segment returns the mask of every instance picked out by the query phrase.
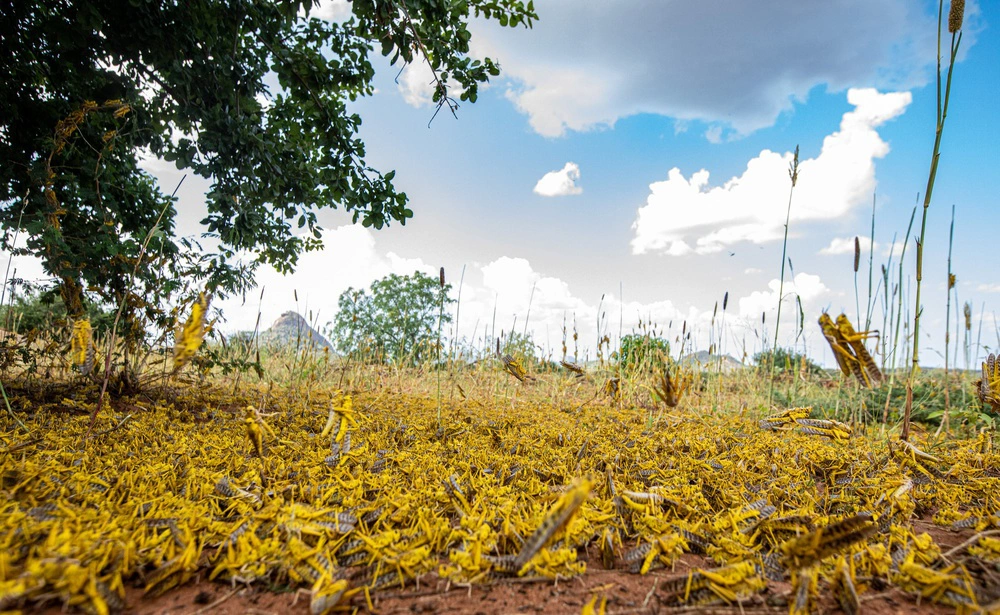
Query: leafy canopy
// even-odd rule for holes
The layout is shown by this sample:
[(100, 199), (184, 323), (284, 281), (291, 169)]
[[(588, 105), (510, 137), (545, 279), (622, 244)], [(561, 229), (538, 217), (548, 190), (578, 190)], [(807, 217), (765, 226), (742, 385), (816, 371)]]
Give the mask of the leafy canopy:
[[(162, 299), (195, 284), (219, 295), (248, 290), (256, 266), (265, 262), (286, 273), (293, 268), (300, 252), (320, 247), (316, 210), (339, 207), (353, 214), (354, 221), (377, 228), (413, 217), (405, 195), (394, 186), (394, 171), (383, 173), (365, 163), (365, 146), (357, 134), (363, 118), (349, 109), (349, 102), (373, 93), (373, 49), (397, 62), (428, 62), (436, 75), (435, 101), (455, 108), (458, 100), (475, 102), (480, 84), (499, 74), (499, 65), (491, 59), (470, 59), (468, 19), (481, 16), (511, 27), (530, 26), (537, 17), (532, 3), (515, 0), (353, 0), (349, 19), (338, 24), (314, 16), (319, 0), (193, 0), (181, 2), (145, 2), (134, 0), (28, 0), (0, 6), (5, 53), (0, 55), (0, 220), (5, 248), (12, 249), (15, 231), (27, 237), (26, 246), (14, 251), (40, 257), (47, 272), (56, 278), (71, 318), (83, 315), (86, 292), (94, 293), (96, 301), (126, 306), (126, 321), (144, 316), (169, 326)], [(194, 240), (176, 238), (176, 202), (138, 164), (146, 156), (160, 157), (211, 181), (203, 227), (215, 252), (204, 251)], [(242, 262), (237, 254), (254, 255)]]
[(451, 287), (450, 283), (441, 287), (439, 279), (416, 272), (407, 276), (393, 274), (372, 283), (370, 290), (349, 288), (340, 297), (338, 303), (339, 310), (332, 327), (332, 338), (339, 351), (368, 360), (417, 364), (423, 361), (436, 358), (438, 326), (452, 322), (446, 307), (455, 300), (448, 297)]

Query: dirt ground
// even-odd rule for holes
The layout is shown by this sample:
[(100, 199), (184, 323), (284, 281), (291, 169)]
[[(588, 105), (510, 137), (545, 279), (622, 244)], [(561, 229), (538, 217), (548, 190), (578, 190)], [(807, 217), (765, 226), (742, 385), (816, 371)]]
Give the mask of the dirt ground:
[[(677, 576), (687, 567), (679, 564), (675, 572), (658, 571), (642, 576), (619, 571), (596, 570), (578, 578), (557, 582), (529, 582), (507, 581), (488, 586), (449, 587), (434, 575), (423, 578), (420, 586), (381, 592), (372, 596), (375, 613), (390, 614), (508, 615), (571, 614), (579, 613), (594, 595), (607, 598), (606, 615), (673, 613), (737, 614), (742, 613), (788, 613), (787, 593), (771, 591), (741, 605), (708, 607), (670, 607), (660, 604), (655, 589), (659, 582)], [(308, 594), (279, 593), (209, 582), (196, 582), (155, 598), (145, 598), (139, 589), (130, 589), (127, 598), (130, 613), (156, 615), (281, 615), (310, 614)], [(861, 600), (865, 613), (881, 614), (952, 613), (953, 609), (927, 603), (919, 604), (914, 596), (893, 589), (885, 592), (863, 594)], [(345, 612), (370, 613), (362, 594), (355, 598)], [(842, 612), (829, 596), (824, 596), (820, 604), (820, 612)], [(53, 615), (64, 612), (62, 608), (53, 606), (40, 612), (44, 615)]]
[[(374, 611), (369, 610), (363, 595), (355, 597), (344, 612), (393, 614), (505, 615), (578, 614), (594, 595), (607, 598), (606, 615), (673, 613), (737, 614), (744, 613), (787, 613), (787, 586), (781, 591), (769, 591), (742, 605), (706, 607), (667, 607), (659, 602), (655, 588), (661, 581), (679, 576), (688, 566), (679, 562), (675, 572), (660, 570), (641, 577), (622, 571), (595, 570), (577, 578), (558, 582), (546, 581), (528, 582), (513, 580), (486, 586), (448, 586), (434, 575), (425, 577), (419, 586), (380, 592), (372, 596)], [(144, 597), (139, 589), (129, 589), (127, 593), (128, 612), (153, 615), (308, 615), (310, 611), (308, 594), (280, 593), (204, 581), (195, 582), (155, 598)], [(865, 613), (882, 614), (953, 613), (951, 609), (928, 603), (919, 604), (914, 596), (893, 589), (885, 592), (863, 594), (861, 600)], [(819, 612), (842, 613), (830, 596), (822, 596)], [(59, 606), (51, 606), (37, 612), (41, 615), (54, 615), (66, 612)]]
[[(605, 615), (675, 613), (733, 614), (752, 613), (788, 613), (789, 583), (771, 583), (765, 592), (740, 605), (688, 607), (662, 605), (657, 588), (661, 582), (683, 576), (693, 567), (713, 567), (705, 557), (688, 554), (679, 559), (673, 571), (662, 569), (643, 575), (631, 574), (623, 570), (605, 570), (599, 558), (583, 553), (580, 558), (588, 563), (587, 573), (579, 577), (559, 581), (510, 579), (488, 585), (450, 585), (433, 574), (423, 576), (415, 586), (377, 592), (371, 596), (373, 611), (363, 594), (356, 595), (344, 608), (344, 612), (395, 614), (501, 615), (579, 614), (593, 596), (607, 599)], [(254, 587), (242, 587), (196, 579), (191, 583), (157, 597), (145, 597), (140, 588), (127, 588), (127, 604), (131, 613), (155, 615), (309, 615), (309, 596), (306, 591), (277, 593)], [(871, 590), (860, 596), (864, 614), (881, 614), (953, 613), (954, 609), (916, 600), (917, 596), (890, 587), (880, 591)], [(972, 530), (952, 531), (922, 520), (914, 522), (914, 532), (929, 532), (943, 552), (960, 544), (973, 534)], [(818, 613), (842, 613), (832, 596), (821, 589)], [(56, 615), (65, 611), (54, 605), (39, 611), (43, 615)]]

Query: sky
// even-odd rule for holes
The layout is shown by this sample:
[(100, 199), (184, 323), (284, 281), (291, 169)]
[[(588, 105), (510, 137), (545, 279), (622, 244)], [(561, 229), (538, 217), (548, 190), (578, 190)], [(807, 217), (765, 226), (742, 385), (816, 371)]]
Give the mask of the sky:
[[(578, 330), (577, 359), (593, 358), (599, 329), (613, 340), (651, 322), (674, 344), (683, 326), (694, 334), (688, 349), (707, 349), (710, 343), (739, 359), (751, 357), (775, 336), (786, 216), (788, 237), (779, 343), (803, 348), (821, 364), (834, 364), (816, 321), (823, 310), (848, 314), (858, 328), (884, 329), (881, 267), (889, 263), (895, 288), (906, 225), (925, 188), (934, 138), (936, 95), (934, 74), (937, 4), (921, 0), (834, 0), (830, 2), (622, 0), (615, 2), (536, 0), (539, 20), (532, 29), (510, 29), (480, 20), (473, 21), (472, 56), (498, 59), (503, 72), (456, 114), (434, 114), (430, 71), (418, 62), (400, 71), (379, 58), (375, 94), (352, 105), (362, 117), (368, 163), (384, 172), (396, 170), (396, 186), (408, 193), (415, 217), (404, 226), (365, 230), (342, 211), (320, 210), (325, 250), (304, 255), (295, 273), (284, 277), (265, 267), (257, 275), (263, 291), (217, 301), (227, 332), (267, 325), (294, 308), (322, 327), (335, 318), (338, 295), (392, 273), (445, 271), (457, 303), (457, 335), (484, 344), (496, 332), (530, 332), (544, 353), (560, 359), (564, 327)], [(972, 364), (999, 345), (1000, 274), (990, 263), (1000, 224), (1000, 61), (1000, 4), (969, 1), (932, 203), (927, 214), (921, 332), (922, 364), (943, 365), (949, 220), (955, 210), (952, 268), (958, 280), (951, 308), (952, 338), (960, 304), (972, 304)], [(197, 236), (208, 182), (188, 177), (179, 193), (179, 232)], [(908, 315), (914, 314), (914, 244), (911, 237), (903, 267), (903, 303)], [(182, 174), (162, 160), (144, 163), (169, 193)], [(316, 11), (325, 18), (342, 20), (351, 8), (345, 0), (325, 0)], [(799, 147), (799, 175), (789, 204), (789, 167)], [(853, 270), (855, 236), (864, 248), (857, 280)], [(798, 305), (802, 305), (805, 329), (797, 336)], [(869, 257), (874, 271), (869, 320)]]

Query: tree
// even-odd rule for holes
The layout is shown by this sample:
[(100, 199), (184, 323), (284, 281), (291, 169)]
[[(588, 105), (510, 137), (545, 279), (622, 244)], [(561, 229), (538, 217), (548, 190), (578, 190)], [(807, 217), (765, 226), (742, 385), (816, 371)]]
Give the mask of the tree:
[(670, 357), (670, 346), (668, 341), (661, 337), (644, 334), (629, 334), (622, 337), (619, 352), (617, 356), (620, 365), (626, 369), (651, 369), (655, 371), (661, 370), (668, 364)]
[[(84, 315), (87, 289), (101, 302), (125, 306), (126, 334), (143, 335), (141, 316), (171, 326), (161, 300), (188, 284), (222, 295), (249, 289), (256, 266), (265, 262), (286, 273), (295, 266), (298, 253), (321, 247), (316, 209), (341, 207), (366, 226), (380, 228), (394, 220), (402, 224), (413, 215), (405, 195), (394, 188), (394, 170), (384, 174), (366, 164), (364, 143), (356, 136), (362, 119), (347, 104), (373, 92), (374, 69), (370, 57), (374, 45), (395, 64), (428, 61), (435, 74), (435, 100), (454, 111), (453, 87), (459, 90), (459, 100), (475, 102), (479, 84), (500, 73), (496, 61), (470, 59), (468, 19), (481, 16), (511, 27), (530, 26), (537, 17), (532, 3), (518, 0), (353, 0), (351, 17), (339, 24), (314, 17), (319, 0), (193, 0), (169, 3), (128, 0), (27, 0), (0, 5), (0, 25), (7, 51), (0, 56), (0, 219), (5, 249), (12, 249), (14, 233), (27, 234), (27, 245), (13, 252), (38, 256), (57, 283), (71, 319)], [(204, 226), (216, 252), (205, 252), (195, 241), (175, 238), (176, 202), (138, 165), (141, 156), (158, 156), (211, 181)], [(254, 255), (241, 263), (236, 254)]]
[[(805, 373), (817, 375), (824, 373), (823, 368), (803, 354), (779, 346), (774, 353), (774, 369), (777, 373), (794, 372)], [(753, 359), (754, 363), (760, 370), (771, 370), (772, 350), (766, 350), (754, 355)]]
[[(0, 306), (0, 327), (23, 334), (38, 332), (65, 324), (67, 315), (65, 307), (58, 300), (58, 294), (51, 291), (40, 291), (30, 290), (12, 298), (8, 305)], [(102, 305), (92, 303), (87, 306), (86, 318), (91, 321), (93, 329), (98, 335), (105, 335), (110, 331), (115, 314)]]
[(451, 322), (451, 316), (440, 309), (454, 301), (447, 296), (451, 289), (451, 284), (440, 285), (440, 280), (418, 272), (408, 276), (393, 274), (372, 283), (370, 290), (348, 288), (338, 299), (339, 310), (332, 326), (332, 339), (340, 352), (378, 361), (403, 362), (413, 364), (436, 357), (439, 326)]

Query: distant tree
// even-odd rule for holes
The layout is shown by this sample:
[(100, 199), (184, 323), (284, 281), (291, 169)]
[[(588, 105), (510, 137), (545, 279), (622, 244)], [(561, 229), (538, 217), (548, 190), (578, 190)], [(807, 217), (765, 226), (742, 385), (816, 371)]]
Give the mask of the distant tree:
[[(38, 333), (48, 331), (67, 324), (67, 310), (55, 290), (39, 290), (35, 289), (15, 296), (8, 304), (0, 307), (0, 327), (23, 334), (34, 332)], [(91, 322), (95, 335), (105, 335), (110, 329), (114, 319), (114, 312), (93, 301), (86, 301), (85, 306), (85, 315)]]
[(620, 366), (625, 369), (648, 369), (659, 370), (666, 366), (669, 361), (670, 353), (670, 344), (665, 338), (643, 334), (629, 334), (622, 337), (619, 351), (615, 356)]
[[(806, 372), (812, 374), (820, 374), (824, 372), (822, 367), (804, 355), (784, 348), (778, 347), (774, 353), (774, 368), (776, 372), (797, 372), (801, 370), (804, 363)], [(754, 363), (759, 369), (770, 370), (771, 350), (767, 350), (762, 352), (755, 354), (753, 358)]]
[[(373, 50), (391, 58), (391, 63), (427, 62), (434, 74), (434, 101), (453, 110), (459, 101), (476, 102), (478, 86), (500, 73), (497, 62), (469, 57), (469, 20), (480, 17), (511, 27), (530, 26), (537, 17), (532, 3), (518, 0), (353, 0), (350, 18), (338, 23), (316, 17), (319, 0), (186, 0), (178, 3), (129, 0), (19, 0), (0, 4), (0, 26), (6, 51), (0, 55), (0, 224), (3, 248), (37, 257), (56, 282), (71, 320), (84, 316), (84, 291), (90, 289), (107, 305), (124, 305), (125, 337), (144, 335), (148, 321), (169, 328), (173, 323), (163, 300), (193, 284), (217, 296), (249, 289), (256, 266), (267, 262), (283, 272), (292, 270), (301, 251), (320, 248), (317, 209), (342, 208), (365, 226), (379, 227), (412, 217), (405, 195), (393, 186), (394, 171), (383, 173), (365, 163), (365, 143), (357, 136), (362, 120), (349, 103), (374, 92)], [(176, 203), (139, 164), (152, 154), (211, 181), (203, 223), (216, 252), (208, 253), (189, 239), (176, 239)], [(15, 232), (27, 243), (15, 246)]]
[(507, 354), (525, 361), (532, 362), (536, 362), (540, 359), (542, 352), (542, 348), (536, 344), (532, 335), (527, 333), (519, 333), (514, 330), (502, 335), (500, 342), (500, 355)]
[[(332, 340), (338, 351), (370, 360), (414, 364), (435, 358), (440, 308), (443, 301), (445, 307), (454, 301), (447, 296), (452, 288), (448, 283), (442, 289), (438, 278), (417, 272), (407, 276), (393, 274), (373, 282), (369, 290), (349, 288), (338, 299), (339, 310), (332, 325)], [(451, 317), (446, 308), (441, 318), (441, 324), (451, 323)]]

